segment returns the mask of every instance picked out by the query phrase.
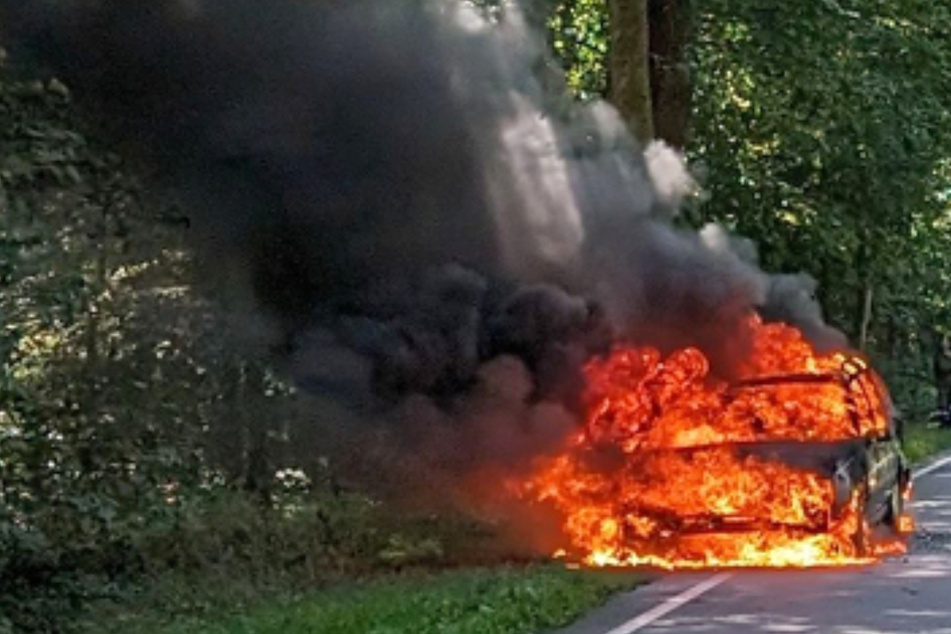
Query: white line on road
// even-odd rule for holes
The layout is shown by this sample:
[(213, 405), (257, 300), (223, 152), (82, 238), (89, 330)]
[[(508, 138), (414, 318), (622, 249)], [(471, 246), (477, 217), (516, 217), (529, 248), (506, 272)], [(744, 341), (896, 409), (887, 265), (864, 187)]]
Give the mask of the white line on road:
[[(675, 596), (669, 598), (662, 603), (607, 632), (604, 634), (632, 634), (641, 630), (682, 606), (698, 598), (731, 578), (734, 573), (722, 573), (711, 577)], [(924, 476), (937, 470), (951, 462), (951, 454), (925, 466), (915, 471), (913, 475), (915, 478)]]
[(607, 634), (631, 634), (638, 631), (651, 624), (683, 605), (692, 601), (726, 581), (731, 577), (733, 573), (723, 573), (714, 576), (694, 586), (675, 596), (669, 598), (662, 603), (606, 633)]
[(932, 472), (950, 463), (951, 463), (951, 455), (929, 464), (924, 467), (917, 470), (913, 475), (916, 477), (920, 477)]

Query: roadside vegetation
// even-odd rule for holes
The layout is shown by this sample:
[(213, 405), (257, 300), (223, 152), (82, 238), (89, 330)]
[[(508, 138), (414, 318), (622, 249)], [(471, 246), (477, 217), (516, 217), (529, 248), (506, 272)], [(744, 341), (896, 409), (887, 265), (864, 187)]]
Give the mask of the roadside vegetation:
[[(299, 632), (528, 633), (567, 622), (615, 591), (641, 582), (637, 577), (562, 571), (498, 546), (493, 525), (449, 513), (411, 517), (339, 479), (341, 457), (289, 446), (287, 430), (306, 428), (321, 437), (335, 421), (314, 420), (305, 397), (286, 384), (244, 340), (218, 279), (199, 279), (178, 212), (144, 196), (138, 169), (96, 138), (76, 113), (70, 88), (0, 56), (0, 633), (116, 632), (170, 634)], [(692, 226), (715, 220), (755, 241), (765, 269), (812, 274), (829, 320), (865, 351), (884, 375), (900, 408), (917, 421), (935, 403), (929, 369), (937, 335), (951, 331), (951, 216), (948, 205), (951, 188), (951, 11), (925, 0), (760, 3), (735, 0), (664, 1), (690, 7), (684, 68), (690, 68), (689, 124), (677, 131), (707, 193), (691, 202), (679, 222)], [(538, 3), (569, 88), (579, 100), (608, 95), (612, 24), (605, 0), (545, 0)], [(951, 432), (916, 423), (908, 427), (906, 453), (916, 462), (951, 447)]]
[(535, 632), (565, 625), (603, 601), (614, 592), (635, 587), (641, 580), (630, 574), (571, 571), (550, 565), (541, 567), (509, 568), (392, 576), (361, 584), (346, 584), (321, 593), (272, 599), (264, 604), (234, 605), (232, 592), (220, 597), (221, 603), (209, 602), (197, 607), (188, 615), (179, 614), (170, 625), (167, 611), (158, 608), (132, 615), (114, 614), (109, 620), (99, 616), (91, 631), (136, 634), (300, 634), (314, 632), (325, 634), (351, 634), (357, 632), (412, 632), (416, 634), (436, 634), (450, 632), (461, 634), (497, 634)]
[(905, 432), (904, 451), (909, 460), (915, 464), (919, 464), (934, 456), (951, 449), (951, 430), (937, 427), (933, 425), (924, 423), (913, 423), (906, 428)]

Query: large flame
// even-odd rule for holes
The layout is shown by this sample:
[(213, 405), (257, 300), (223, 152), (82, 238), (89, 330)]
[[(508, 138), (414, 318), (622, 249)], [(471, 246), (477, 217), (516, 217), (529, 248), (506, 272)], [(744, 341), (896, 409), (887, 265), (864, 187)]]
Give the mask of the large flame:
[(528, 482), (519, 484), (522, 493), (556, 508), (564, 517), (565, 549), (558, 554), (596, 566), (650, 565), (670, 568), (780, 566), (807, 567), (869, 562), (877, 555), (902, 551), (902, 541), (877, 542), (870, 537), (859, 487), (837, 488), (832, 471), (825, 473), (814, 466), (862, 444), (862, 439), (886, 434), (889, 427), (887, 395), (880, 380), (861, 359), (838, 354), (817, 355), (796, 329), (752, 319), (753, 349), (739, 383), (729, 384), (711, 377), (707, 359), (696, 349), (683, 349), (665, 358), (652, 348), (619, 347), (609, 357), (592, 361), (586, 369), (587, 422), (560, 455), (542, 460)]

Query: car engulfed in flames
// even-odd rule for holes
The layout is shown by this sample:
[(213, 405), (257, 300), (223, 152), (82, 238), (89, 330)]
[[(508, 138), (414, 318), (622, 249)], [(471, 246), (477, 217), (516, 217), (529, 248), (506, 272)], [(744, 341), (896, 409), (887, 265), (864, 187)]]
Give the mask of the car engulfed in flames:
[(517, 484), (523, 496), (554, 508), (562, 519), (566, 545), (557, 555), (593, 566), (656, 566), (666, 568), (734, 567), (805, 567), (868, 563), (881, 554), (901, 552), (910, 521), (903, 511), (903, 500), (910, 492), (910, 474), (886, 388), (863, 359), (841, 353), (817, 354), (794, 328), (750, 319), (754, 347), (737, 381), (725, 382), (711, 376), (707, 359), (697, 349), (683, 349), (665, 357), (653, 348), (622, 347), (586, 366), (586, 423), (559, 454), (540, 460), (530, 478)]

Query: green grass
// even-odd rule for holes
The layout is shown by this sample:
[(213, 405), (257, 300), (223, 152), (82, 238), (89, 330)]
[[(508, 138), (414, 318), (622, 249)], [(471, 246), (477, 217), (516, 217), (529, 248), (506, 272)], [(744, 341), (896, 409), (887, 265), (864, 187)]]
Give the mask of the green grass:
[(128, 624), (119, 631), (133, 634), (526, 634), (564, 625), (599, 605), (615, 591), (636, 587), (644, 579), (630, 573), (573, 571), (554, 566), (540, 566), (521, 569), (485, 570), (443, 573), (412, 578), (398, 577), (335, 589), (302, 598), (278, 601), (228, 617), (205, 616), (162, 626), (152, 619)]
[(905, 434), (904, 451), (909, 460), (913, 463), (919, 463), (944, 451), (951, 450), (951, 430), (930, 427), (923, 423), (911, 423), (906, 427)]

